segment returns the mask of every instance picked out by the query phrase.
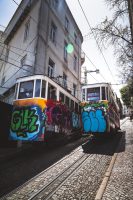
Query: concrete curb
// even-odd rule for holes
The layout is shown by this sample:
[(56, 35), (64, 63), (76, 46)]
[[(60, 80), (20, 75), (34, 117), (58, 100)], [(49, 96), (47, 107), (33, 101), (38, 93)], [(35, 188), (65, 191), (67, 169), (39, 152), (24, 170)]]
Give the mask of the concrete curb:
[[(95, 200), (102, 200), (103, 195), (107, 186), (109, 180), (112, 172), (112, 170), (114, 166), (118, 153), (114, 153), (114, 155), (112, 157), (111, 161), (107, 170), (105, 174), (102, 182), (98, 190), (96, 195)], [(119, 143), (117, 149), (116, 147), (116, 152), (118, 152), (118, 150), (122, 142), (122, 138), (124, 137), (122, 137)]]
[(110, 164), (104, 176), (104, 178), (101, 184), (99, 189), (98, 190), (96, 195), (95, 200), (101, 200), (107, 185), (112, 171), (113, 167), (115, 163), (116, 158), (118, 153), (115, 153), (112, 157)]

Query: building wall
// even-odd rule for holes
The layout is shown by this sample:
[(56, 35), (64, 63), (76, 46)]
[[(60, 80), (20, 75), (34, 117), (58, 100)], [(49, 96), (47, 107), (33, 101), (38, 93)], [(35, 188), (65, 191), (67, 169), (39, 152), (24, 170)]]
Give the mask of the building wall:
[[(68, 89), (72, 91), (73, 89), (73, 82), (77, 87), (76, 97), (80, 98), (80, 90), (81, 82), (80, 84), (81, 74), (81, 52), (82, 36), (79, 30), (77, 25), (74, 20), (66, 3), (64, 0), (60, 1), (59, 1), (59, 5), (56, 9), (54, 8), (52, 2), (50, 5), (50, 1), (42, 1), (42, 7), (41, 5), (42, 11), (40, 17), (39, 36), (38, 51), (42, 52), (42, 55), (38, 55), (37, 57), (36, 68), (36, 73), (37, 75), (40, 71), (40, 65), (44, 65), (44, 73), (47, 74), (48, 72), (48, 66), (49, 58), (52, 59), (55, 64), (55, 70), (54, 75), (55, 77), (62, 76), (63, 76), (63, 71), (67, 76), (67, 81)], [(65, 41), (69, 44), (73, 44), (74, 50), (72, 53), (68, 54), (68, 58), (66, 63), (64, 57), (64, 41)], [(57, 28), (56, 37), (56, 41), (57, 42), (53, 43), (50, 38), (51, 23), (55, 23), (54, 24)], [(69, 21), (69, 28), (68, 33), (65, 29), (65, 18), (66, 16)], [(77, 58), (77, 63), (76, 70), (74, 70), (73, 61), (74, 63), (74, 54)], [(75, 44), (74, 37), (75, 32), (77, 36), (77, 44)], [(45, 29), (42, 24), (46, 24)], [(41, 23), (45, 19), (45, 23)], [(60, 83), (62, 80), (62, 78), (60, 78)]]
[[(67, 76), (67, 86), (69, 90), (73, 91), (73, 83), (77, 86), (76, 91), (76, 97), (80, 98), (80, 93), (81, 86), (80, 82), (81, 74), (81, 46), (83, 38), (79, 29), (65, 1), (66, 0), (59, 1), (58, 8), (54, 8), (53, 5), (54, 0), (40, 0), (38, 1), (32, 0), (32, 5), (27, 15), (27, 13), (17, 21), (16, 19), (19, 14), (17, 10), (7, 28), (6, 42), (9, 49), (8, 62), (10, 63), (5, 63), (1, 71), (0, 84), (6, 87), (12, 88), (15, 84), (16, 78), (32, 74), (48, 74), (48, 68), (49, 58), (54, 61), (55, 65), (54, 77), (62, 76), (60, 79), (61, 84), (63, 80), (62, 77), (64, 72)], [(64, 59), (64, 41), (73, 44), (75, 50), (70, 54), (68, 54), (68, 58), (67, 63)], [(56, 43), (51, 42), (50, 36), (51, 22), (55, 24), (57, 28), (56, 39)], [(11, 104), (13, 98), (12, 91), (6, 92), (9, 89), (4, 89), (6, 96), (4, 100)], [(29, 19), (30, 20), (29, 36), (25, 42), (24, 40), (25, 25)], [(65, 16), (69, 21), (69, 31), (65, 31)], [(21, 60), (26, 56), (25, 66), (21, 69), (18, 68), (21, 67)], [(74, 54), (77, 58), (77, 64), (75, 71), (73, 63), (74, 61)], [(13, 24), (13, 19), (17, 23), (16, 28), (12, 29)], [(74, 37), (75, 32), (77, 36), (77, 44), (75, 44)], [(18, 9), (22, 10), (20, 8), (22, 4), (26, 3), (26, 0), (23, 0)], [(16, 66), (11, 65), (12, 62)], [(16, 46), (18, 48), (12, 48)], [(6, 57), (6, 51), (5, 53), (5, 59)], [(20, 50), (24, 49), (25, 51)]]
[[(30, 16), (32, 16), (38, 23), (38, 18), (40, 5), (40, 1), (37, 1), (32, 7), (31, 11), (25, 16), (22, 17), (25, 19), (20, 19), (19, 29), (18, 27), (17, 30), (16, 29), (12, 35), (11, 33), (10, 39), (7, 44), (7, 45), (3, 54), (3, 59), (6, 59), (7, 51), (8, 48), (9, 50), (7, 63), (6, 61), (2, 67), (0, 74), (1, 74), (0, 79), (0, 84), (4, 87), (10, 88), (15, 85), (16, 78), (32, 74), (34, 70), (34, 66), (36, 51), (36, 47), (38, 35), (37, 32), (38, 28), (38, 24), (34, 22)], [(26, 24), (28, 20), (30, 20), (29, 37), (24, 42), (25, 24)], [(12, 103), (13, 96), (11, 99), (12, 94), (11, 96), (10, 91), (8, 95), (10, 97), (8, 98), (4, 98), (4, 102)], [(21, 61), (24, 57), (25, 56), (26, 56), (26, 60), (25, 62), (26, 66), (21, 69)], [(4, 93), (5, 92), (9, 89), (4, 89)], [(10, 27), (10, 22), (9, 25)], [(5, 33), (6, 35), (6, 30)]]

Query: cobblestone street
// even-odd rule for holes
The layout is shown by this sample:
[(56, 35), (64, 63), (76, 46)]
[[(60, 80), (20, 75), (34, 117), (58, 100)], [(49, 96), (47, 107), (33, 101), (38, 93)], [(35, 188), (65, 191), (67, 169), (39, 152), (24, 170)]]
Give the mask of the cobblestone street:
[(123, 136), (121, 143), (119, 147), (119, 152), (123, 145), (125, 145), (125, 151), (123, 152), (118, 153), (116, 161), (112, 171), (112, 173), (109, 181), (107, 187), (103, 196), (103, 200), (133, 200), (133, 122), (129, 122), (131, 121), (129, 119), (123, 126), (122, 128), (125, 132), (125, 139)]
[[(117, 154), (117, 155), (109, 181), (107, 183), (106, 189), (102, 191), (102, 198), (96, 199), (98, 200), (102, 199), (105, 200), (133, 200), (133, 194), (132, 190), (133, 184), (133, 165), (132, 167), (133, 159), (133, 137), (132, 133), (133, 129), (132, 124), (127, 118), (122, 121), (122, 134), (120, 133), (115, 137), (105, 140), (104, 142), (100, 140), (96, 140), (92, 141), (92, 145), (88, 145), (87, 151), (83, 151), (81, 146), (76, 149), (56, 163), (36, 176), (34, 177), (24, 184), (10, 193), (0, 199), (5, 200), (16, 200), (21, 199), (25, 200), (38, 199), (65, 200), (94, 200), (102, 182), (105, 176), (105, 174), (110, 164), (113, 154)], [(118, 136), (122, 135), (121, 140)]]

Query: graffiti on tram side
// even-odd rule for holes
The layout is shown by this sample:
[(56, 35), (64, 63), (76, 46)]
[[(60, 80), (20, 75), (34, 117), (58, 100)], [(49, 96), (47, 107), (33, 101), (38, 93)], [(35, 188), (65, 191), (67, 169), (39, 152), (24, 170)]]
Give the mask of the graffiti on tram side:
[[(44, 129), (44, 124), (46, 116), (45, 117), (44, 111), (42, 114), (41, 108), (36, 106), (30, 106), (32, 107), (16, 108), (14, 110), (12, 116), (11, 125), (10, 138), (14, 140), (33, 140), (38, 141), (40, 138), (41, 140), (43, 139)], [(43, 125), (42, 123), (43, 121)]]
[(79, 115), (77, 113), (73, 112), (72, 113), (72, 127), (75, 128), (80, 128), (80, 124)]
[(105, 111), (109, 108), (109, 104), (107, 100), (100, 100), (102, 101), (94, 102), (82, 102), (81, 104), (81, 108), (85, 111), (87, 111), (95, 109), (101, 109)]
[[(36, 114), (36, 110), (30, 109), (24, 109), (22, 110), (16, 110), (13, 112), (12, 119), (11, 128), (13, 132), (18, 131), (18, 135), (20, 133), (21, 135), (21, 131), (27, 132), (31, 133), (37, 131), (38, 129), (38, 125), (39, 127), (38, 123), (37, 125), (38, 117)], [(22, 136), (25, 137), (25, 135)]]
[(46, 130), (54, 132), (60, 132), (66, 134), (67, 134), (71, 133), (72, 129), (79, 128), (80, 126), (80, 122), (78, 113), (72, 112), (63, 104), (59, 102), (48, 101), (46, 105), (47, 105), (46, 112), (47, 117), (46, 124)]
[(88, 103), (83, 105), (82, 103), (82, 120), (84, 132), (93, 132), (91, 133), (100, 132), (105, 132), (107, 129), (107, 124), (106, 113), (108, 106), (108, 104), (106, 102), (102, 103), (104, 102), (100, 102), (96, 103), (91, 103), (93, 104)]
[(72, 112), (68, 109), (66, 105), (65, 105), (60, 102), (55, 102), (51, 100), (33, 99), (31, 100), (19, 100), (14, 103), (14, 110), (12, 114), (11, 126), (10, 135), (10, 139), (14, 140), (33, 141), (43, 141), (45, 138), (45, 133), (51, 132), (58, 133), (71, 134), (72, 131), (81, 127), (81, 123), (80, 118), (78, 113)]
[(82, 120), (84, 131), (85, 132), (105, 132), (107, 128), (107, 124), (104, 114), (103, 110), (101, 110), (97, 109), (96, 111), (92, 110), (88, 111), (90, 112), (86, 111), (83, 111), (82, 114)]

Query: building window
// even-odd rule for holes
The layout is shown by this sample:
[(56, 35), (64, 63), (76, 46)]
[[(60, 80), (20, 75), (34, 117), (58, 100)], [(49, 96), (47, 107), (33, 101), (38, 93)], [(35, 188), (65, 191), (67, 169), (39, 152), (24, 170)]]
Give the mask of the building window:
[(73, 95), (76, 96), (76, 84), (73, 84)]
[(77, 66), (77, 57), (74, 55), (73, 67), (76, 72)]
[(50, 77), (54, 77), (55, 65), (55, 63), (49, 58), (48, 71), (48, 76)]
[(25, 41), (28, 39), (30, 26), (30, 19), (26, 22), (25, 27), (24, 38), (24, 42)]
[(67, 76), (64, 72), (63, 74), (63, 87), (66, 88), (67, 88)]
[(68, 45), (66, 41), (64, 41), (64, 59), (67, 63), (67, 56), (68, 58), (67, 53), (67, 45)]
[(26, 59), (27, 55), (25, 55), (21, 60), (20, 63), (22, 68), (26, 63)]
[(65, 29), (68, 33), (69, 29), (69, 21), (67, 17), (65, 17)]
[(75, 32), (74, 34), (74, 39), (76, 45), (77, 43), (77, 36)]
[(50, 40), (55, 44), (56, 44), (56, 40), (57, 28), (53, 22), (51, 24), (50, 36)]

